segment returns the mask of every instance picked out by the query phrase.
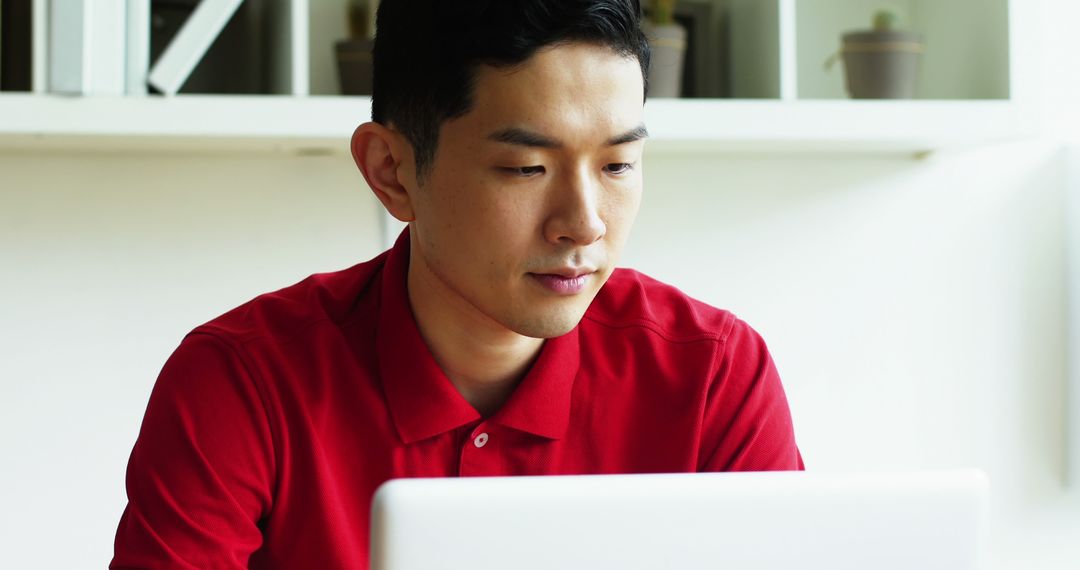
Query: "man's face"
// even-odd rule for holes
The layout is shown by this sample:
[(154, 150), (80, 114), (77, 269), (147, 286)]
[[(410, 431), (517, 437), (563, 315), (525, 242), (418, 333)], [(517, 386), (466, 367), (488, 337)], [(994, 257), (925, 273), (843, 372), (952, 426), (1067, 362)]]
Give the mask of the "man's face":
[(576, 43), (544, 49), (514, 68), (483, 67), (477, 72), (472, 111), (442, 124), (436, 158), (422, 187), (410, 190), (415, 220), (412, 224), (413, 251), (410, 272), (417, 272), (440, 301), (483, 321), (528, 337), (551, 338), (572, 331), (614, 268), (639, 208), (642, 188), (643, 114), (643, 81), (639, 63), (598, 45)]

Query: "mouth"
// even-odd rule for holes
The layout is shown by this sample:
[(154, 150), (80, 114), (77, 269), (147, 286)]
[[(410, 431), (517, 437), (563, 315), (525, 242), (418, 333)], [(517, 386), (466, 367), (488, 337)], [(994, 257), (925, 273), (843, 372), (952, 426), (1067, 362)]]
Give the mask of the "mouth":
[(584, 291), (597, 270), (587, 269), (560, 269), (549, 272), (533, 273), (527, 275), (550, 292), (561, 295), (573, 295)]

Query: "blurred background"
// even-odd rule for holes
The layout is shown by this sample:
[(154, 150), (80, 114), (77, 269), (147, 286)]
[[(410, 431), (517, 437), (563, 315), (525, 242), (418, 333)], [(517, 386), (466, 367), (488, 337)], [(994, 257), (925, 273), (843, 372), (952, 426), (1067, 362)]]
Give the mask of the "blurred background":
[[(976, 467), (987, 471), (992, 485), (993, 569), (1080, 568), (1080, 475), (1068, 462), (1080, 463), (1080, 395), (1068, 389), (1077, 343), (1069, 337), (1071, 311), (1080, 291), (1069, 275), (1080, 266), (1071, 209), (1080, 187), (1080, 35), (1080, 4), (1072, 0), (689, 0), (646, 5), (656, 58), (654, 96), (647, 104), (646, 196), (623, 262), (741, 316), (766, 337), (785, 382), (808, 470), (900, 470)], [(0, 458), (0, 566), (85, 569), (106, 566), (125, 499), (124, 472), (156, 374), (187, 331), (242, 302), (313, 274), (348, 267), (380, 253), (399, 226), (389, 223), (348, 156), (348, 135), (369, 116), (371, 3), (342, 0), (61, 2), (0, 0)]]

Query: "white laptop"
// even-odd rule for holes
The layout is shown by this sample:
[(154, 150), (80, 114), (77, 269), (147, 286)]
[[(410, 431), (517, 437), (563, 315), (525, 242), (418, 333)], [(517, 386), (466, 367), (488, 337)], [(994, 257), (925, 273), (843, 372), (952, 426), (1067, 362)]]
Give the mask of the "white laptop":
[(449, 569), (489, 570), (706, 569), (766, 570), (815, 569), (844, 570), (973, 570), (986, 568), (988, 483), (980, 471), (889, 474), (754, 473), (402, 479), (386, 482), (376, 493), (372, 509), (371, 570), (426, 570)]

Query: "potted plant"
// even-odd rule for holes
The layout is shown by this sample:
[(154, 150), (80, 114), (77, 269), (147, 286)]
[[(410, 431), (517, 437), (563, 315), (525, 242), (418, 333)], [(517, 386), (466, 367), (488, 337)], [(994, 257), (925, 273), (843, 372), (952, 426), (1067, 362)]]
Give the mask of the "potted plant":
[(841, 51), (846, 73), (846, 84), (849, 95), (857, 99), (909, 99), (914, 97), (920, 59), (925, 47), (921, 35), (897, 29), (899, 18), (895, 12), (888, 10), (880, 10), (873, 16), (873, 29), (848, 32), (843, 35)]
[(674, 17), (676, 0), (652, 0), (651, 9), (646, 20), (642, 24), (642, 28), (649, 42), (651, 53), (651, 59), (648, 73), (649, 95), (655, 97), (681, 97), (682, 78), (687, 42), (687, 30), (676, 22)]
[(339, 41), (335, 45), (335, 51), (338, 67), (341, 91), (343, 95), (370, 95), (372, 91), (373, 62), (372, 55), (374, 28), (374, 13), (377, 6), (377, 0), (350, 0), (347, 4), (347, 20), (349, 24), (349, 38)]

